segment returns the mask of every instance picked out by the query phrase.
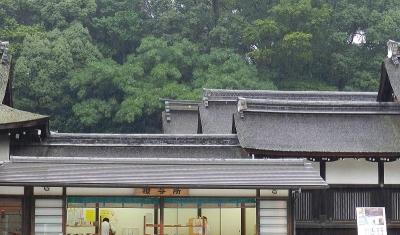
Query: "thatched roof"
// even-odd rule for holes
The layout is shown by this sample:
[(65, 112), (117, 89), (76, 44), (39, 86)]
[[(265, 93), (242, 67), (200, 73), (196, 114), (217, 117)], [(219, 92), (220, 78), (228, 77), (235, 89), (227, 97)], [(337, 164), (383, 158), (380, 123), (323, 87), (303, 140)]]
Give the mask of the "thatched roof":
[(276, 102), (268, 100), (251, 100), (241, 99), (238, 105), (239, 112), (235, 114), (235, 126), (241, 146), (251, 152), (263, 152), (267, 155), (274, 156), (342, 156), (346, 157), (357, 156), (397, 156), (400, 151), (400, 105), (396, 103), (358, 102)]
[(260, 90), (233, 90), (211, 89), (203, 89), (203, 101), (199, 106), (199, 111), (202, 133), (211, 134), (221, 133), (226, 134), (232, 133), (232, 115), (237, 112), (237, 101), (239, 97), (254, 99), (264, 99), (280, 101), (329, 101), (358, 102), (362, 101), (369, 102), (376, 102), (377, 92), (342, 92), (320, 91), (282, 91)]
[(22, 127), (32, 127), (44, 124), (48, 126), (49, 117), (44, 115), (37, 114), (19, 110), (10, 107), (5, 105), (0, 105), (0, 130), (9, 129), (19, 128)]

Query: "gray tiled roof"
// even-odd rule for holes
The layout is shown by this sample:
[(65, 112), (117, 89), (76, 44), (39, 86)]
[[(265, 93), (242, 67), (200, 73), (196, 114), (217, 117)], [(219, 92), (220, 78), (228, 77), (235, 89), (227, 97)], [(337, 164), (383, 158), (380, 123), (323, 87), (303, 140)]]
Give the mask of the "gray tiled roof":
[(249, 189), (262, 188), (273, 189), (324, 188), (328, 186), (310, 164), (303, 159), (280, 160), (230, 159), (192, 159), (188, 160), (176, 159), (146, 159), (122, 159), (122, 161), (100, 161), (90, 158), (80, 159), (81, 163), (77, 164), (65, 159), (59, 160), (55, 163), (38, 158), (29, 158), (29, 162), (22, 157), (13, 157), (10, 162), (6, 162), (0, 165), (0, 185), (65, 186), (118, 187), (168, 187), (195, 188), (232, 188)]
[(260, 150), (270, 155), (289, 156), (322, 156), (332, 154), (338, 156), (351, 156), (360, 155), (365, 157), (366, 155), (395, 156), (400, 153), (400, 115), (378, 114), (352, 114), (338, 113), (334, 114), (320, 113), (272, 112), (245, 112), (242, 118), (239, 113), (235, 114), (235, 123), (240, 143), (244, 148), (255, 151)]
[(6, 129), (14, 127), (25, 126), (36, 125), (35, 123), (39, 121), (47, 122), (48, 120), (48, 116), (32, 113), (15, 109), (5, 105), (0, 104), (0, 129)]
[(57, 133), (50, 136), (39, 143), (27, 143), (21, 147), (12, 149), (11, 155), (27, 156), (62, 157), (81, 157), (104, 158), (116, 158), (120, 157), (125, 158), (203, 158), (250, 158), (240, 146), (236, 135), (188, 135), (178, 134), (174, 135), (158, 134), (65, 134)]

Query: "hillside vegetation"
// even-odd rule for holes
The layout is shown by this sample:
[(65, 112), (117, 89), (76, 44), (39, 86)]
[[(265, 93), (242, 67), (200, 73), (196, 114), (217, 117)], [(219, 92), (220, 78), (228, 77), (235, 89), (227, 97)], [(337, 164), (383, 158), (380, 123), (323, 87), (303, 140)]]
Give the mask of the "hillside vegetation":
[(381, 61), (386, 57), (386, 43), (389, 39), (400, 40), (400, 5), (397, 0), (190, 0), (0, 0), (0, 39), (10, 41), (13, 58), (13, 88), (14, 106), (19, 109), (49, 115), (51, 119), (51, 129), (63, 132), (155, 133), (160, 131), (160, 112), (162, 105), (158, 98), (197, 100), (201, 98), (203, 88), (244, 89), (378, 91)]

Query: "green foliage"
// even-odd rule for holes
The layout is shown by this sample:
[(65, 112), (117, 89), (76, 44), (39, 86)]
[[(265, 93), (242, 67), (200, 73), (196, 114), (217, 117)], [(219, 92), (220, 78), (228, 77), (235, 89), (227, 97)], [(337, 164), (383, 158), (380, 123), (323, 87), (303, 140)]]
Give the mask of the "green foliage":
[(308, 63), (312, 61), (312, 52), (311, 50), (312, 46), (310, 41), (312, 37), (312, 35), (307, 33), (297, 32), (293, 32), (293, 33), (285, 35), (281, 43), (281, 47), (283, 51), (289, 59), (289, 61), (293, 61), (294, 60), (298, 62), (297, 64), (302, 63)]
[(86, 23), (92, 14), (93, 15), (95, 13), (97, 6), (95, 0), (51, 0), (53, 1), (45, 0), (31, 0), (31, 4), (39, 13), (42, 21), (47, 29), (51, 30), (57, 28), (62, 30), (68, 27), (71, 23), (76, 22)]
[(323, 26), (329, 20), (331, 11), (328, 4), (320, 4), (313, 6), (313, 0), (281, 0), (279, 4), (273, 7), (271, 12), (273, 19), (277, 21), (281, 28), (283, 32), (292, 32), (294, 31), (311, 32), (316, 28)]
[(149, 74), (145, 79), (151, 82), (157, 87), (162, 87), (168, 82), (174, 81), (180, 83), (192, 81), (192, 75), (191, 71), (196, 64), (199, 53), (197, 46), (186, 39), (174, 42), (170, 47), (166, 41), (152, 37), (147, 37), (142, 40), (141, 46), (137, 48), (138, 57), (143, 65), (144, 71)]
[(251, 65), (241, 56), (228, 49), (212, 49), (210, 54), (203, 55), (200, 59), (201, 66), (194, 71), (195, 77), (194, 86), (199, 88), (204, 87), (208, 88), (231, 89), (275, 89), (275, 86), (268, 80), (262, 80), (258, 75), (256, 67)]
[(14, 79), (13, 83), (14, 87), (14, 103), (15, 107), (28, 111), (50, 115), (52, 120), (57, 117), (57, 129), (66, 128), (70, 124), (69, 117), (72, 117), (72, 105), (74, 101), (73, 96), (70, 92), (68, 81), (68, 73), (75, 68), (83, 67), (90, 61), (97, 60), (100, 56), (99, 52), (90, 42), (87, 30), (83, 28), (81, 24), (78, 23), (63, 31), (55, 30), (45, 33), (26, 36), (22, 47), (21, 56), (15, 61)]
[(11, 41), (10, 48), (10, 53), (14, 56), (18, 57), (22, 48), (22, 44), (24, 39), (27, 35), (32, 35), (44, 32), (44, 29), (39, 24), (29, 25), (23, 25), (18, 23), (15, 19), (11, 18), (8, 18), (4, 20), (3, 27), (0, 28), (0, 31), (1, 39), (7, 41)]
[(79, 23), (72, 23), (71, 26), (62, 32), (63, 36), (67, 39), (70, 47), (70, 52), (71, 52), (74, 65), (74, 68), (80, 68), (85, 66), (88, 62), (95, 61), (102, 58), (102, 56), (97, 47), (94, 46), (92, 42), (91, 37), (87, 28), (83, 27), (83, 25)]
[(380, 46), (385, 45), (389, 38), (400, 38), (400, 32), (399, 28), (400, 22), (400, 9), (398, 10), (389, 10), (381, 13), (374, 11), (370, 14), (370, 18), (371, 26), (366, 29), (366, 33), (369, 44)]
[(102, 48), (103, 55), (115, 56), (118, 62), (123, 63), (126, 59), (126, 55), (133, 52), (133, 50), (139, 43), (141, 38), (143, 25), (139, 14), (129, 7), (128, 2), (120, 2), (100, 1), (99, 6), (99, 12), (96, 16), (92, 18), (91, 25), (94, 39), (98, 41)]
[(76, 116), (79, 117), (81, 123), (86, 127), (94, 127), (90, 129), (94, 131), (99, 123), (105, 123), (107, 122), (102, 120), (110, 118), (115, 111), (115, 107), (117, 103), (114, 99), (106, 100), (101, 100), (92, 98), (79, 103), (78, 103), (73, 106), (73, 110)]

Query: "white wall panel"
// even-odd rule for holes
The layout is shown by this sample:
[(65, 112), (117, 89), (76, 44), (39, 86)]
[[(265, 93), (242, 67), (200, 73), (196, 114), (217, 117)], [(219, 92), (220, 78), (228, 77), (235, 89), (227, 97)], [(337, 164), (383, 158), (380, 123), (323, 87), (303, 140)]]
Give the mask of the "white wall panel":
[(245, 196), (255, 197), (256, 195), (256, 190), (251, 189), (247, 190), (233, 189), (189, 189), (189, 196), (213, 196), (220, 197), (218, 196), (235, 197), (242, 197), (240, 196), (247, 197)]
[(400, 184), (400, 161), (394, 161), (396, 162), (392, 162), (384, 163), (384, 183), (387, 184)]
[(0, 186), (0, 194), (3, 195), (24, 195), (24, 187), (22, 186)]
[(320, 176), (320, 163), (318, 162), (313, 162), (307, 161), (310, 162), (315, 171), (317, 171)]
[(354, 159), (346, 159), (344, 160), (339, 160), (334, 162), (330, 162), (326, 163), (326, 182), (329, 184), (378, 184), (378, 164), (374, 162), (369, 162), (363, 159), (358, 160)]
[(288, 208), (287, 201), (283, 201), (261, 200), (260, 203), (260, 235), (273, 235), (277, 234), (282, 235), (287, 235), (287, 212)]
[(60, 199), (35, 199), (35, 222), (34, 226), (35, 234), (43, 234), (48, 235), (60, 233), (62, 232), (62, 221), (63, 207), (62, 209), (63, 201)]
[(274, 190), (274, 193), (272, 189), (267, 189), (269, 190), (260, 190), (260, 196), (277, 197), (285, 197), (289, 196), (289, 190)]
[(66, 194), (69, 196), (133, 196), (134, 194), (134, 188), (80, 188), (70, 187), (66, 189)]
[(34, 187), (34, 195), (54, 195), (62, 195), (62, 187), (48, 187), (48, 191), (46, 191), (44, 187)]
[(35, 206), (37, 207), (44, 208), (61, 208), (62, 206), (62, 200), (58, 199), (37, 199), (36, 202)]

